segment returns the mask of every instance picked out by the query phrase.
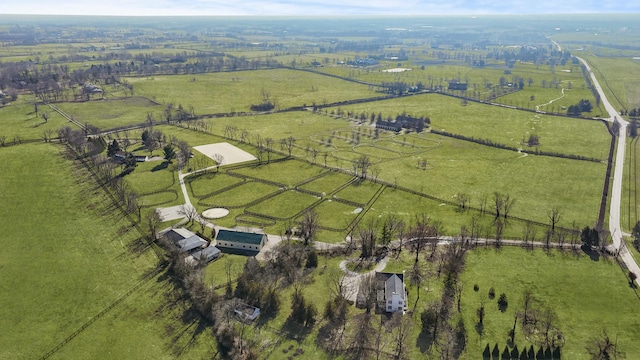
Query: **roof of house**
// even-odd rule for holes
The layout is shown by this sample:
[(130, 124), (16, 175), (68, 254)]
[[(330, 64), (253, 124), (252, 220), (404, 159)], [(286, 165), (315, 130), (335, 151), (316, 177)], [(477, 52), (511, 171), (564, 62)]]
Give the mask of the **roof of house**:
[(266, 236), (265, 234), (248, 232), (232, 230), (226, 230), (222, 229), (218, 231), (217, 237), (217, 241), (229, 241), (248, 244), (259, 245), (261, 244), (264, 236)]
[(165, 238), (170, 241), (175, 242), (188, 238), (189, 238), (195, 235), (194, 233), (184, 228), (174, 228), (176, 229), (171, 229), (167, 231), (164, 235)]
[(404, 289), (402, 280), (395, 274), (394, 274), (388, 278), (385, 283), (385, 289), (386, 297), (389, 298), (393, 293), (400, 295), (403, 299), (404, 297)]
[(191, 237), (177, 241), (176, 244), (180, 249), (180, 250), (184, 252), (192, 250), (198, 247), (201, 247), (207, 244), (207, 241), (204, 240), (196, 235), (191, 236)]
[(201, 238), (192, 232), (184, 228), (177, 228), (169, 230), (163, 235), (165, 239), (169, 241), (174, 243), (181, 251), (186, 252), (194, 249), (200, 247), (207, 245), (207, 241)]
[(221, 251), (217, 248), (214, 246), (210, 246), (195, 252), (192, 255), (195, 260), (199, 260), (204, 257), (207, 261), (211, 260), (215, 257), (220, 255)]

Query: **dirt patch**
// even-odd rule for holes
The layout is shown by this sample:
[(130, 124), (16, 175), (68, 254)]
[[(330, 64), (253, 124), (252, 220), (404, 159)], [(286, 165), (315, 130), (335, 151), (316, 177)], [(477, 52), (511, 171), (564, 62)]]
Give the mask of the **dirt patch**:
[(215, 154), (220, 154), (223, 158), (219, 165), (225, 165), (251, 161), (257, 159), (253, 155), (229, 143), (224, 142), (222, 143), (210, 144), (198, 146), (195, 146), (194, 149), (217, 162)]

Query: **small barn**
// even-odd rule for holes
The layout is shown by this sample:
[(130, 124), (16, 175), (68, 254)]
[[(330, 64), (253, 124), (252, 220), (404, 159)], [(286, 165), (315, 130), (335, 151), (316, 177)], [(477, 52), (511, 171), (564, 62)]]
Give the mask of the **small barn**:
[(166, 240), (177, 246), (180, 251), (188, 253), (194, 251), (198, 251), (206, 246), (209, 243), (192, 232), (184, 228), (177, 228), (175, 229), (170, 229), (163, 235)]
[(257, 229), (251, 229), (247, 228), (245, 229), (223, 229), (219, 230), (216, 239), (216, 245), (223, 250), (229, 250), (253, 252), (259, 252), (267, 241), (267, 235)]
[(204, 265), (216, 259), (221, 256), (221, 250), (214, 246), (208, 246), (203, 249), (193, 252), (187, 259), (188, 262), (195, 265), (199, 263)]

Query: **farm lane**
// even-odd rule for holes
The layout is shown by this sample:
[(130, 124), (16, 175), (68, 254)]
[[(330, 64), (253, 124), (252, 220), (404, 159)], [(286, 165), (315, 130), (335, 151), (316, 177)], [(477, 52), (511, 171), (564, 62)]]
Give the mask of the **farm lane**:
[[(616, 109), (611, 105), (606, 96), (590, 66), (583, 58), (576, 57), (586, 68), (605, 108), (610, 117), (604, 120), (619, 124), (616, 154), (610, 205), (609, 229), (611, 234), (614, 249), (618, 252), (628, 270), (640, 276), (640, 268), (630, 252), (628, 251), (623, 238), (623, 234), (620, 223), (621, 196), (622, 190), (623, 172), (628, 122), (621, 118)], [(636, 283), (640, 286), (640, 279), (636, 279)]]

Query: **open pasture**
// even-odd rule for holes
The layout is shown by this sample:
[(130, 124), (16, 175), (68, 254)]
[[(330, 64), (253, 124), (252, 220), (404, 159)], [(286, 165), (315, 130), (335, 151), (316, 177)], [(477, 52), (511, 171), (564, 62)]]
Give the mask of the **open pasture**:
[[(0, 176), (3, 187), (0, 197), (5, 205), (0, 211), (3, 227), (0, 239), (3, 249), (0, 259), (3, 275), (0, 281), (0, 288), (5, 296), (0, 296), (0, 328), (7, 329), (0, 338), (0, 358), (39, 358), (141, 281), (145, 273), (153, 270), (157, 260), (153, 251), (138, 252), (134, 250), (142, 240), (131, 224), (115, 207), (111, 206), (111, 201), (83, 168), (78, 168), (61, 156), (62, 147), (44, 144), (27, 144), (3, 149), (0, 153)], [(78, 338), (72, 341), (78, 352), (95, 348), (95, 343)], [(161, 331), (151, 330), (144, 333), (130, 332), (132, 338), (148, 337), (161, 342)], [(99, 321), (92, 326), (101, 338), (116, 330)], [(114, 357), (126, 357), (124, 348), (112, 348)]]
[[(582, 224), (592, 224), (597, 216), (606, 164), (521, 154), (516, 152), (497, 149), (472, 143), (431, 135), (444, 145), (419, 156), (402, 158), (397, 161), (386, 163), (388, 166), (381, 167), (379, 179), (444, 199), (450, 198), (459, 192), (470, 194), (471, 198), (471, 206), (478, 207), (478, 200), (485, 194), (491, 199), (493, 193), (510, 194), (516, 201), (510, 214), (547, 223), (546, 212), (555, 206), (559, 206), (564, 214), (563, 219), (568, 223), (575, 220)], [(424, 157), (428, 167), (424, 170), (416, 165)]]
[(102, 130), (128, 125), (144, 123), (148, 114), (152, 114), (156, 119), (161, 119), (162, 107), (142, 97), (129, 97), (124, 98), (101, 100), (93, 100), (88, 102), (68, 103), (61, 103), (56, 105), (75, 120), (84, 123), (96, 126)]
[(376, 96), (377, 95), (366, 86), (307, 72), (281, 69), (274, 70), (262, 70), (247, 72), (231, 72), (193, 75), (159, 76), (127, 79), (134, 85), (135, 92), (163, 103), (181, 104), (186, 107), (193, 106), (197, 114), (204, 114), (234, 112), (248, 112), (250, 105), (261, 103), (267, 94), (277, 107), (284, 109), (290, 107), (325, 103)]
[[(358, 213), (355, 212), (356, 208), (350, 205), (330, 200), (325, 200), (316, 207), (314, 209), (318, 215), (319, 225), (321, 226), (333, 229), (345, 229), (356, 217)], [(296, 220), (302, 220), (300, 218)]]
[(320, 167), (295, 159), (282, 161), (256, 166), (248, 166), (233, 170), (236, 173), (267, 180), (283, 184), (289, 187), (292, 187), (301, 182), (312, 177), (320, 174), (325, 170)]
[[(344, 119), (327, 116), (321, 116), (306, 112), (286, 112), (273, 114), (209, 119), (205, 120), (211, 127), (211, 131), (215, 134), (224, 135), (226, 126), (234, 126), (238, 128), (238, 132), (235, 136), (236, 140), (239, 140), (242, 131), (248, 131), (247, 142), (255, 144), (255, 140), (258, 135), (263, 139), (271, 138), (278, 142), (280, 139), (287, 138), (291, 136), (299, 140), (308, 138), (312, 135), (316, 138), (327, 137), (330, 135), (329, 130), (348, 129), (349, 123)], [(273, 147), (280, 150), (280, 146), (277, 142)]]
[(487, 139), (510, 146), (527, 147), (521, 143), (527, 140), (531, 133), (539, 137), (540, 144), (538, 148), (542, 151), (581, 155), (605, 160), (608, 153), (610, 137), (604, 125), (597, 121), (558, 117), (470, 102), (464, 107), (459, 99), (437, 94), (421, 95), (343, 107), (342, 111), (352, 111), (356, 114), (382, 113), (384, 117), (389, 116), (394, 117), (405, 111), (412, 116), (423, 116), (431, 118), (431, 128), (480, 139)]
[(589, 63), (607, 95), (607, 98), (615, 108), (623, 109), (640, 108), (640, 60), (634, 60), (630, 58), (603, 58), (585, 55), (584, 58)]
[(300, 185), (301, 188), (315, 192), (328, 194), (334, 191), (351, 180), (354, 177), (342, 173), (334, 172), (328, 172), (327, 175), (321, 177)]
[(202, 211), (212, 207), (223, 207), (227, 208), (236, 207), (243, 207), (269, 194), (274, 194), (278, 192), (278, 190), (275, 186), (256, 181), (247, 181), (241, 185), (230, 189), (224, 192), (210, 196), (204, 197), (198, 201), (198, 210)]
[(364, 204), (368, 203), (372, 198), (375, 193), (380, 190), (381, 185), (369, 181), (365, 181), (359, 180), (351, 183), (347, 186), (336, 193), (335, 197), (349, 201)]
[(319, 199), (313, 196), (292, 190), (289, 190), (272, 197), (246, 209), (251, 212), (278, 218), (283, 219), (289, 219), (300, 213), (319, 200)]
[[(538, 303), (551, 309), (557, 316), (556, 324), (563, 334), (562, 358), (575, 359), (588, 357), (586, 346), (589, 340), (601, 334), (603, 329), (618, 342), (619, 348), (625, 352), (628, 359), (640, 357), (640, 348), (636, 340), (639, 334), (638, 318), (640, 314), (637, 295), (628, 285), (628, 281), (616, 261), (601, 258), (595, 261), (580, 251), (578, 255), (553, 251), (548, 254), (540, 250), (530, 252), (517, 248), (505, 248), (499, 251), (491, 250), (474, 250), (467, 255), (465, 271), (462, 276), (464, 287), (462, 294), (462, 313), (468, 335), (467, 351), (469, 359), (479, 358), (487, 343), (492, 347), (497, 342), (501, 352), (507, 343), (508, 333), (513, 328), (515, 312), (522, 311), (524, 291), (530, 291)], [(497, 294), (506, 293), (509, 305), (504, 313), (499, 310), (495, 299), (486, 301), (486, 312), (482, 336), (475, 329), (477, 319), (476, 312), (482, 299), (492, 286)], [(517, 323), (515, 341), (519, 349), (533, 345), (524, 335), (521, 326)], [(476, 292), (472, 289), (476, 283), (480, 289)]]
[[(31, 140), (42, 139), (45, 132), (50, 132), (52, 137), (56, 137), (58, 129), (69, 124), (67, 120), (51, 109), (44, 105), (40, 104), (38, 110), (38, 117), (34, 112), (34, 105), (20, 99), (18, 101), (9, 105), (0, 108), (0, 137), (5, 137), (4, 141), (7, 143), (13, 143), (17, 136), (21, 140)], [(46, 113), (48, 116), (47, 122), (41, 116)]]
[(186, 178), (185, 182), (192, 195), (197, 198), (202, 198), (207, 196), (213, 192), (219, 191), (228, 187), (242, 183), (245, 180), (228, 175), (223, 172), (219, 173), (214, 173), (210, 172), (210, 173)]

